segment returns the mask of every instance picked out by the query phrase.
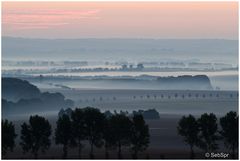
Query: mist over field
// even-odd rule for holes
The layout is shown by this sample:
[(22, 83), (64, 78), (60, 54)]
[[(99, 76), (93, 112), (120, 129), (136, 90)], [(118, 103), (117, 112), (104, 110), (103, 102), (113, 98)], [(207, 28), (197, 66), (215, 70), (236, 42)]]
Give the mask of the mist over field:
[[(84, 111), (87, 107), (91, 109), (95, 108), (106, 117), (123, 115), (132, 121), (134, 115), (142, 115), (150, 136), (148, 148), (139, 155), (140, 159), (148, 157), (155, 159), (164, 158), (188, 158), (188, 146), (179, 133), (180, 119), (190, 115), (199, 120), (204, 113), (211, 114), (218, 120), (223, 117), (230, 111), (238, 113), (238, 40), (218, 39), (192, 39), (114, 38), (91, 38), (69, 39), (48, 39), (8, 37), (4, 36), (2, 42), (2, 118), (12, 121), (16, 128), (16, 132), (20, 136), (22, 124), (27, 121), (30, 116), (39, 115), (48, 119), (51, 126), (55, 131), (57, 119), (67, 114), (71, 119), (74, 108), (78, 108)], [(52, 144), (48, 152), (40, 154), (39, 158), (61, 158), (61, 146), (55, 143), (53, 136), (50, 140)], [(23, 154), (20, 144), (22, 138), (16, 137), (16, 145), (14, 152), (10, 152), (8, 158), (33, 158), (30, 154)], [(89, 159), (88, 150), (92, 149), (86, 139), (82, 141), (83, 153), (82, 158)], [(105, 149), (94, 145), (96, 158), (106, 158)], [(194, 150), (197, 158), (205, 158), (205, 153), (199, 145)], [(222, 140), (217, 140), (218, 148), (217, 152), (228, 152)], [(127, 145), (122, 148), (124, 158), (131, 158), (131, 151)], [(77, 158), (76, 148), (72, 148), (67, 158)], [(116, 158), (116, 149), (111, 149), (110, 158)], [(215, 123), (220, 127), (219, 122)]]
[(95, 38), (87, 39), (34, 39), (24, 38), (2, 37), (2, 55), (4, 60), (70, 60), (99, 61), (134, 61), (132, 62), (141, 61), (148, 61), (174, 60), (190, 60), (195, 59), (203, 61), (229, 63), (234, 65), (238, 64), (238, 40), (210, 39), (122, 39), (118, 38), (112, 39), (93, 39)]
[(1, 113), (2, 118), (1, 135), (1, 159), (123, 159), (239, 159), (239, 60), (239, 14), (239, 2), (146, 2), (103, 2), (76, 1), (72, 2), (9, 2), (5, 1), (1, 3), (2, 11), (2, 52), (1, 80), (2, 84)]
[[(208, 95), (212, 92), (223, 92), (227, 91), (229, 95), (233, 92), (234, 94), (238, 89), (238, 54), (238, 40), (216, 39), (124, 39), (120, 38), (102, 39), (92, 38), (86, 39), (41, 39), (27, 38), (3, 37), (2, 42), (3, 64), (2, 69), (3, 77), (17, 78), (28, 81), (42, 91), (61, 92), (66, 99), (72, 99), (75, 104), (81, 106), (99, 106), (92, 101), (98, 98), (107, 91), (115, 91), (114, 93), (118, 96), (118, 91), (125, 90), (127, 96), (129, 91), (141, 90), (152, 91), (145, 94), (158, 90), (156, 98), (164, 100), (169, 97), (174, 98), (172, 95), (183, 92), (184, 97), (189, 94), (188, 91), (197, 91), (202, 92), (207, 91), (204, 95)], [(70, 93), (81, 92), (81, 90), (88, 91), (99, 90), (99, 96), (95, 95), (89, 98), (81, 98), (82, 94), (73, 99)], [(117, 101), (113, 102), (109, 101), (113, 104), (112, 110), (117, 110), (124, 108), (116, 106), (121, 102)], [(162, 111), (155, 102), (151, 102), (154, 104), (143, 108), (155, 108), (160, 112)], [(131, 109), (130, 105), (137, 106), (126, 100), (127, 108)], [(160, 92), (163, 91), (173, 91), (168, 95)], [(189, 100), (181, 100), (185, 102), (193, 101), (192, 98)], [(128, 96), (129, 99), (138, 94)], [(31, 105), (28, 109), (33, 112)], [(22, 111), (18, 109), (12, 108), (16, 111)], [(60, 109), (56, 106), (53, 110)], [(102, 105), (98, 107), (105, 109)], [(4, 88), (6, 92), (8, 88)], [(9, 93), (4, 93), (4, 96)]]

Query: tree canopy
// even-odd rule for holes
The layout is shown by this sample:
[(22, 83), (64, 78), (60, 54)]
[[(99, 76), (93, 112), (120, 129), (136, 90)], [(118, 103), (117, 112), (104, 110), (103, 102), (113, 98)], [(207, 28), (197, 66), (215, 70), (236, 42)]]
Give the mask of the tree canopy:
[(132, 134), (131, 139), (132, 148), (133, 152), (133, 158), (137, 158), (138, 152), (145, 151), (148, 146), (150, 141), (149, 140), (150, 138), (148, 125), (146, 124), (142, 115), (134, 115), (132, 120), (133, 124)]
[(103, 144), (103, 133), (104, 123), (105, 117), (103, 113), (101, 113), (99, 109), (88, 107), (87, 106), (84, 110), (84, 122), (86, 133), (86, 138), (89, 142), (91, 147), (90, 153), (90, 157), (93, 158), (93, 150), (94, 146), (99, 147), (101, 147)]
[(15, 128), (12, 122), (11, 122), (7, 120), (2, 120), (2, 152), (3, 158), (6, 154), (8, 150), (13, 151), (13, 149), (15, 146), (15, 139), (17, 136), (15, 132)]
[(219, 136), (217, 135), (218, 131), (217, 119), (215, 115), (212, 113), (209, 114), (205, 113), (206, 114), (202, 114), (200, 118), (198, 120), (199, 126), (201, 131), (200, 134), (200, 138), (199, 147), (203, 149), (207, 152), (211, 152), (218, 149), (217, 139), (218, 140), (219, 140)]
[(71, 112), (71, 116), (73, 131), (73, 136), (76, 141), (76, 142), (78, 146), (78, 153), (80, 159), (81, 157), (81, 151), (83, 146), (81, 142), (86, 138), (86, 131), (85, 126), (84, 113), (83, 109), (77, 108), (75, 110)]
[(39, 151), (44, 152), (50, 147), (51, 143), (50, 138), (49, 138), (51, 134), (51, 127), (48, 121), (43, 117), (36, 115), (34, 116), (30, 116), (29, 122), (28, 124), (24, 122), (21, 126), (22, 127), (21, 132), (21, 141), (20, 145), (21, 145), (24, 152), (28, 152), (29, 151), (33, 154), (36, 159), (38, 156)]
[(121, 158), (122, 158), (122, 146), (130, 145), (131, 143), (132, 127), (132, 123), (130, 119), (126, 116), (122, 114), (114, 114), (110, 119), (112, 130), (112, 134), (114, 137), (115, 142), (116, 140), (116, 145), (118, 148), (118, 157)]
[(220, 133), (224, 141), (225, 146), (232, 151), (232, 158), (235, 158), (235, 153), (239, 143), (238, 136), (239, 130), (238, 121), (238, 117), (236, 112), (231, 111), (224, 116), (225, 117), (220, 118), (220, 123), (222, 130), (221, 129)]
[(74, 145), (73, 132), (72, 134), (73, 129), (72, 126), (71, 121), (68, 115), (64, 115), (60, 117), (59, 117), (57, 121), (57, 126), (55, 130), (55, 143), (58, 144), (62, 144), (63, 146), (63, 158), (66, 158), (67, 156), (68, 150), (68, 146), (70, 145)]
[(186, 117), (184, 116), (183, 116), (178, 123), (178, 128), (177, 126), (178, 134), (184, 137), (184, 141), (188, 144), (189, 144), (191, 153), (190, 154), (190, 158), (194, 158), (194, 152), (193, 147), (198, 145), (199, 141), (199, 132), (200, 132), (199, 128), (198, 123), (194, 116), (190, 115)]

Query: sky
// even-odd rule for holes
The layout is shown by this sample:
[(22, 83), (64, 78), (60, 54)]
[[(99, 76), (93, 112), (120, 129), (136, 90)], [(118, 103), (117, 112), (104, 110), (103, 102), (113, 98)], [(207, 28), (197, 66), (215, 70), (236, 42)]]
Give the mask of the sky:
[(6, 36), (36, 38), (119, 38), (152, 38), (156, 39), (171, 38), (181, 39), (182, 38), (194, 38), (206, 39), (210, 38), (219, 39), (238, 39), (238, 2), (2, 2), (2, 35)]

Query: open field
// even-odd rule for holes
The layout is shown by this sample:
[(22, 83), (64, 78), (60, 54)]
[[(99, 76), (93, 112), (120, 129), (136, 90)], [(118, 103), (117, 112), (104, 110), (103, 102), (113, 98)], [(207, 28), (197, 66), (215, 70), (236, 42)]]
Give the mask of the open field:
[[(150, 144), (148, 149), (144, 152), (140, 154), (139, 158), (148, 158), (146, 157), (155, 158), (189, 158), (189, 147), (183, 142), (183, 138), (177, 134), (177, 125), (180, 118), (184, 115), (192, 114), (197, 117), (206, 112), (212, 112), (220, 117), (230, 111), (238, 111), (238, 96), (236, 91), (171, 91), (149, 90), (98, 90), (76, 89), (74, 90), (62, 89), (56, 88), (58, 89), (40, 89), (43, 91), (60, 92), (64, 94), (66, 98), (73, 99), (76, 103), (75, 107), (83, 107), (90, 106), (98, 108), (102, 111), (108, 110), (113, 111), (127, 110), (128, 111), (155, 108), (160, 114), (160, 119), (156, 120), (147, 120), (150, 130)], [(25, 121), (27, 121), (29, 116), (35, 114), (43, 115), (50, 120), (53, 129), (55, 129), (57, 116), (58, 111), (43, 111), (30, 114), (9, 116), (9, 119), (14, 122), (18, 135), (17, 140), (17, 146), (14, 152), (7, 154), (11, 158), (31, 158), (32, 156), (28, 154), (23, 154), (20, 146), (18, 145), (20, 140), (19, 133), (20, 135), (20, 125)], [(42, 158), (60, 158), (62, 154), (62, 147), (54, 144), (54, 134), (52, 136), (52, 144), (49, 150), (45, 154), (38, 156)], [(104, 158), (105, 153), (104, 148), (99, 149), (95, 147), (95, 158)], [(83, 151), (83, 158), (89, 158), (89, 147), (88, 142), (84, 142), (85, 145)], [(129, 147), (124, 147), (123, 152), (123, 158), (131, 158)], [(69, 158), (76, 158), (77, 148), (69, 149)], [(197, 158), (204, 158), (205, 153), (201, 150), (196, 148)], [(117, 158), (117, 149), (110, 150), (110, 158)], [(219, 152), (227, 152), (222, 142), (219, 142), (220, 147)]]
[(143, 110), (154, 108), (161, 114), (192, 114), (197, 115), (201, 114), (205, 112), (212, 112), (218, 115), (223, 115), (229, 111), (237, 111), (238, 107), (238, 95), (237, 91), (200, 91), (162, 90), (100, 90), (78, 89), (71, 90), (65, 89), (61, 89), (57, 88), (55, 89), (42, 89), (42, 91), (61, 92), (66, 98), (71, 99), (75, 101), (75, 106), (82, 107), (90, 106), (98, 108), (103, 111), (108, 110), (115, 111), (125, 110), (129, 111), (142, 109)]

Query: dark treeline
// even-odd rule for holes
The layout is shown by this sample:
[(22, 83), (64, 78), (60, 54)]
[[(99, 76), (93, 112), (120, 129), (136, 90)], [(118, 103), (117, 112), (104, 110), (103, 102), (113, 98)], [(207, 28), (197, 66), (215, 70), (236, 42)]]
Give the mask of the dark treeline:
[[(57, 123), (56, 121), (57, 126), (54, 132), (55, 143), (62, 146), (63, 150), (62, 158), (67, 158), (69, 148), (78, 147), (78, 158), (81, 158), (81, 153), (83, 146), (83, 141), (88, 141), (90, 146), (89, 158), (94, 158), (94, 147), (100, 148), (105, 147), (105, 157), (109, 159), (109, 150), (114, 148), (118, 150), (118, 158), (122, 158), (122, 148), (127, 147), (131, 149), (133, 158), (138, 158), (138, 153), (147, 149), (150, 141), (149, 128), (141, 114), (137, 114), (130, 118), (123, 114), (115, 114), (111, 116), (107, 116), (98, 109), (90, 107), (80, 109), (79, 107), (72, 111), (71, 116), (64, 114), (58, 118)], [(20, 136), (21, 140), (20, 145), (24, 153), (29, 152), (37, 159), (40, 152), (44, 153), (51, 145), (51, 139), (52, 129), (48, 120), (40, 116), (36, 115), (32, 117), (31, 115), (28, 123), (24, 122), (21, 126), (21, 134)], [(3, 119), (2, 124), (2, 155), (4, 159), (8, 150), (12, 151), (15, 145), (14, 141), (16, 137), (15, 129), (13, 123)]]
[[(160, 117), (160, 116), (159, 112), (155, 109), (149, 109), (147, 110), (136, 110), (138, 111), (133, 110), (131, 113), (127, 111), (120, 110), (119, 113), (115, 110), (112, 112), (108, 110), (104, 112), (105, 117), (110, 117), (117, 114), (121, 114), (127, 116), (131, 118), (135, 115), (142, 115), (145, 120), (152, 119), (150, 120), (155, 119), (159, 119)], [(68, 109), (61, 109), (58, 114), (59, 118), (60, 117), (65, 114), (69, 116), (70, 117), (71, 117), (73, 110), (70, 108), (66, 108)]]
[[(219, 121), (221, 127), (219, 130), (218, 125), (218, 123), (216, 115), (212, 113), (208, 114), (207, 113), (203, 114), (197, 119), (193, 116), (192, 115), (184, 116), (180, 119), (178, 124), (177, 131), (178, 129), (178, 134), (184, 137), (184, 142), (185, 142), (189, 145), (190, 149), (190, 158), (195, 158), (194, 147), (197, 147), (203, 150), (204, 152), (209, 154), (216, 151), (219, 148), (218, 141), (223, 139), (225, 147), (229, 150), (233, 159), (237, 158), (239, 158), (234, 155), (238, 152), (238, 146), (239, 142), (238, 137), (238, 116), (236, 112), (230, 111), (230, 112), (225, 115), (226, 116), (221, 117)], [(206, 158), (210, 157), (211, 156), (206, 156)]]
[[(84, 108), (77, 108), (72, 111), (70, 115), (64, 114), (58, 117), (56, 129), (53, 130), (48, 120), (43, 117), (36, 115), (30, 117), (29, 122), (24, 122), (21, 126), (20, 145), (24, 153), (29, 152), (33, 155), (34, 158), (38, 158), (40, 152), (43, 153), (49, 149), (51, 145), (51, 136), (53, 133), (54, 137), (55, 143), (62, 146), (62, 159), (68, 158), (68, 154), (69, 148), (78, 148), (78, 153), (77, 158), (82, 158), (82, 151), (84, 147), (84, 143), (88, 142), (90, 146), (89, 153), (89, 158), (95, 158), (94, 152), (95, 148), (105, 148), (105, 158), (109, 159), (109, 150), (114, 149), (118, 150), (117, 156), (119, 159), (124, 158), (122, 152), (122, 148), (130, 148), (131, 150), (132, 158), (137, 159), (139, 152), (143, 152), (148, 148), (150, 141), (149, 128), (141, 114), (137, 114), (130, 117), (123, 114), (118, 114), (116, 113), (110, 116), (100, 112), (100, 110), (92, 107), (88, 107)], [(238, 158), (237, 153), (238, 155), (238, 116), (236, 112), (231, 111), (224, 116), (220, 118), (218, 123), (217, 117), (212, 113), (208, 114), (206, 113), (197, 118), (191, 115), (184, 116), (179, 120), (177, 130), (179, 135), (184, 138), (184, 142), (188, 144), (190, 148), (190, 158), (195, 158), (194, 148), (197, 147), (203, 150), (204, 153), (208, 153), (217, 152), (220, 140), (224, 142), (224, 146), (230, 153), (230, 158)], [(13, 123), (6, 120), (2, 120), (2, 156), (5, 157), (8, 151), (12, 151), (15, 146), (15, 141), (16, 135)]]

